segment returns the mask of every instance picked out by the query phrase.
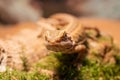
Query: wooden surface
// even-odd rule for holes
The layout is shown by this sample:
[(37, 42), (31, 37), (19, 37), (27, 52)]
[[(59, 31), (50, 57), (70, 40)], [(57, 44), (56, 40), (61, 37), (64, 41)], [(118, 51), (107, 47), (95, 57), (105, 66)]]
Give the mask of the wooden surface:
[[(85, 25), (88, 26), (94, 27), (98, 27), (100, 30), (113, 36), (115, 40), (115, 42), (119, 44), (120, 46), (120, 21), (105, 20), (99, 19), (92, 19), (84, 18), (80, 18), (80, 22)], [(21, 30), (21, 29), (28, 28), (34, 29), (37, 25), (34, 23), (21, 23), (23, 24), (18, 24), (11, 27), (0, 27), (0, 36), (1, 38), (5, 38), (6, 36), (15, 34)]]

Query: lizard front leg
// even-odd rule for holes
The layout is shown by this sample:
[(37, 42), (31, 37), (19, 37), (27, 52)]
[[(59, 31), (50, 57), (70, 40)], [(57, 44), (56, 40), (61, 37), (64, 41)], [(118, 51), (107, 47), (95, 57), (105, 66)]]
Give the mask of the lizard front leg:
[(74, 49), (77, 54), (77, 56), (73, 63), (73, 65), (78, 67), (79, 69), (81, 65), (81, 63), (86, 56), (88, 52), (86, 46), (82, 44), (79, 45), (75, 46), (75, 48)]

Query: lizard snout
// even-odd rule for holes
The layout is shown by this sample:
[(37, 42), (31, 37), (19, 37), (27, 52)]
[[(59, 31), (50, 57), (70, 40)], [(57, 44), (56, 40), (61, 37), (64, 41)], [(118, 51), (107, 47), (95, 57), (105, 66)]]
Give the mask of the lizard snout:
[(45, 36), (46, 44), (47, 49), (58, 52), (64, 52), (64, 50), (68, 50), (72, 48), (74, 46), (74, 42), (71, 40), (71, 36), (70, 38), (67, 33), (64, 31), (55, 31), (57, 32), (53, 31), (51, 32), (47, 31)]

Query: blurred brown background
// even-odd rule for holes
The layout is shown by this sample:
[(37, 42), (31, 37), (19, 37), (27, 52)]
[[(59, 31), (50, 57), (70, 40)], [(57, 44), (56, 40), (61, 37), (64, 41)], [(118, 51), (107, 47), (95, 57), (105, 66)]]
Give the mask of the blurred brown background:
[[(35, 22), (39, 20), (40, 20), (41, 17), (47, 17), (51, 15), (51, 14), (58, 13), (67, 13), (72, 14), (75, 16), (79, 17), (82, 24), (83, 23), (85, 25), (96, 27), (96, 26), (100, 29), (106, 32), (107, 33), (111, 34), (120, 44), (120, 39), (119, 35), (120, 33), (119, 28), (120, 30), (120, 20), (119, 22), (120, 16), (120, 0), (0, 0), (0, 23), (1, 27), (0, 28), (0, 34), (1, 36), (5, 36), (5, 34), (9, 34), (14, 33), (23, 28), (30, 28), (36, 26), (34, 23), (29, 23), (31, 22)], [(5, 24), (18, 24), (13, 27), (12, 25), (10, 26), (14, 28), (8, 28), (8, 26), (2, 26)], [(19, 24), (16, 23), (23, 23), (19, 25)], [(24, 23), (22, 22), (26, 22)]]
[(29, 21), (35, 21), (39, 20), (41, 16), (47, 17), (52, 14), (56, 13), (61, 12), (69, 13), (79, 17), (94, 17), (101, 18), (112, 19), (119, 20), (120, 18), (120, 0), (0, 0), (0, 22), (3, 23), (8, 24), (24, 22)]

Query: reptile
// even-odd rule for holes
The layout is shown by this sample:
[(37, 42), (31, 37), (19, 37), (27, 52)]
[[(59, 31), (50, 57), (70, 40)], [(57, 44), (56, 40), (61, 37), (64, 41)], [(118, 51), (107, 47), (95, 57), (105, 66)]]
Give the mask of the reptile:
[[(109, 44), (106, 40), (105, 43), (99, 42), (98, 38), (99, 39), (102, 36), (108, 37), (109, 36), (106, 36), (102, 34), (101, 33), (97, 28), (92, 27), (88, 27), (81, 24), (77, 18), (68, 14), (57, 14), (52, 16), (48, 19), (50, 19), (54, 21), (54, 24), (48, 21), (48, 22), (51, 26), (55, 28), (55, 30), (47, 30), (45, 33), (45, 38), (46, 44), (44, 45), (48, 48), (46, 49), (57, 52), (61, 52), (65, 54), (72, 54), (76, 53), (78, 54), (76, 60), (74, 61), (78, 61), (80, 62), (86, 57), (87, 53), (89, 57), (89, 53), (91, 53), (91, 50), (94, 49), (100, 54), (102, 54), (101, 56), (105, 55), (105, 54), (110, 51), (111, 46), (112, 42), (111, 43), (112, 39), (112, 38), (109, 37), (110, 39), (109, 38), (110, 42)], [(108, 51), (106, 52), (105, 53), (106, 49), (108, 49)], [(92, 45), (91, 47), (91, 43), (93, 43)], [(96, 47), (99, 46), (99, 48)], [(94, 44), (95, 43), (97, 44)], [(91, 48), (92, 47), (94, 48)]]
[(57, 14), (50, 17), (51, 18), (57, 20), (58, 22), (55, 26), (57, 29), (53, 31), (52, 30), (46, 31), (45, 37), (46, 43), (46, 45), (47, 49), (52, 50), (57, 52), (68, 53), (66, 54), (76, 53), (80, 52), (86, 49), (86, 45), (85, 47), (84, 43), (86, 40), (84, 32), (84, 28), (83, 28), (82, 24), (79, 23), (76, 18), (70, 15), (66, 14)]
[(84, 28), (82, 24), (79, 24), (81, 23), (77, 20), (78, 19), (70, 15), (66, 14), (57, 14), (52, 16), (51, 15), (50, 19), (54, 20), (54, 26), (53, 23), (49, 23), (49, 20), (48, 22), (51, 26), (55, 28), (55, 30), (47, 30), (45, 33), (45, 38), (46, 44), (44, 45), (48, 48), (46, 49), (57, 52), (61, 52), (65, 54), (72, 54), (77, 53), (77, 56), (74, 62), (76, 63), (77, 61), (81, 61), (85, 56), (87, 53), (87, 46), (85, 45), (86, 43), (87, 38), (85, 32), (84, 33)]

